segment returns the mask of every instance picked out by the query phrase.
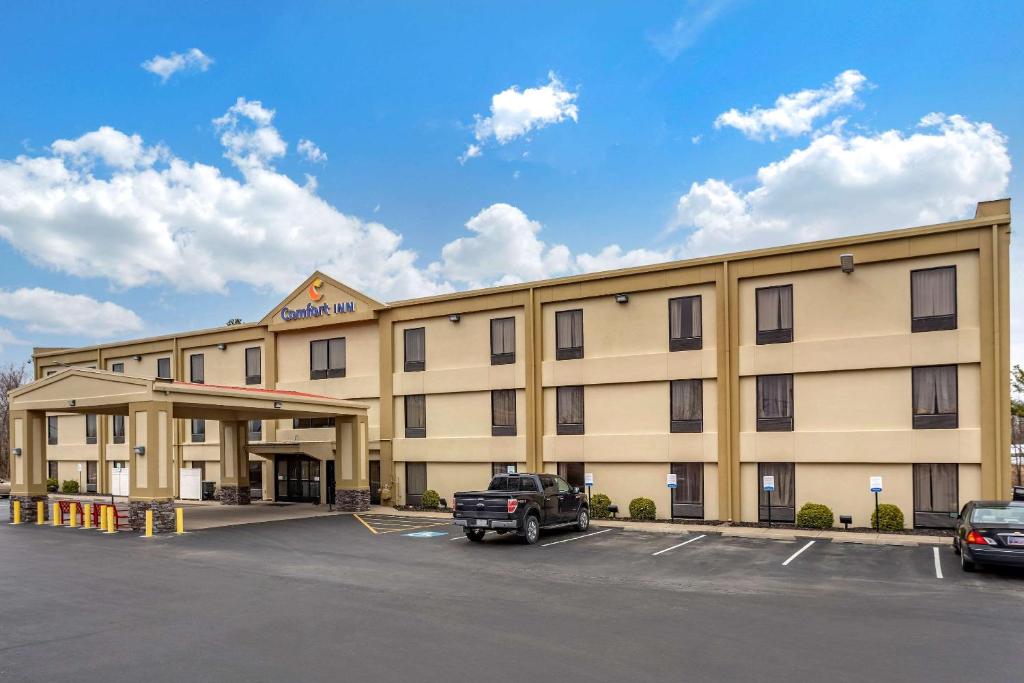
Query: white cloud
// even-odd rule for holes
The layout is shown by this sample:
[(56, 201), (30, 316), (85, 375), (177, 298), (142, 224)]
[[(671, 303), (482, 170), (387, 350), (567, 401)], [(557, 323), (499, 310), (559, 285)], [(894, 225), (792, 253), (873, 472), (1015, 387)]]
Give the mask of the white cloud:
[(71, 163), (80, 166), (90, 165), (93, 160), (100, 160), (113, 168), (126, 169), (153, 165), (166, 151), (160, 146), (146, 147), (138, 134), (128, 135), (108, 126), (103, 126), (95, 131), (89, 132), (74, 140), (60, 139), (52, 142), (51, 149), (57, 155), (68, 158)]
[(29, 342), (21, 339), (5, 328), (0, 328), (0, 352), (5, 351), (7, 346), (28, 346)]
[(0, 290), (0, 316), (21, 323), (24, 329), (30, 332), (61, 335), (83, 336), (92, 338), (111, 337), (143, 329), (143, 322), (135, 312), (111, 302), (102, 302), (85, 295), (75, 295), (37, 287), (12, 290)]
[(578, 121), (577, 93), (566, 90), (553, 71), (548, 73), (549, 81), (546, 85), (520, 90), (518, 86), (514, 85), (492, 96), (489, 116), (475, 115), (474, 132), (476, 143), (468, 145), (466, 152), (460, 157), (460, 163), (482, 154), (482, 145), (492, 139), (502, 146), (533, 131), (567, 120)]
[(741, 112), (734, 108), (719, 115), (714, 122), (715, 128), (730, 127), (737, 129), (750, 139), (761, 140), (765, 139), (776, 140), (780, 135), (795, 136), (811, 132), (815, 121), (841, 107), (857, 103), (857, 93), (869, 85), (867, 78), (857, 70), (850, 69), (843, 72), (834, 78), (832, 83), (817, 89), (807, 89), (794, 93), (781, 95), (776, 99), (774, 107), (768, 108), (755, 107), (745, 112)]
[(297, 151), (309, 161), (315, 163), (325, 163), (328, 159), (327, 154), (322, 151), (317, 145), (310, 140), (301, 138), (297, 146)]
[(261, 101), (249, 101), (240, 96), (225, 114), (213, 120), (213, 124), (221, 134), (220, 142), (225, 148), (225, 157), (240, 167), (264, 167), (273, 159), (284, 156), (287, 151), (287, 146), (272, 123), (276, 110), (264, 108)]
[(673, 62), (681, 53), (691, 47), (732, 2), (732, 0), (689, 0), (684, 10), (668, 30), (649, 33), (648, 40), (663, 57)]
[(169, 78), (180, 71), (207, 71), (214, 60), (197, 48), (192, 48), (182, 54), (174, 52), (167, 56), (157, 55), (141, 64), (142, 68), (160, 77), (162, 83), (166, 83)]

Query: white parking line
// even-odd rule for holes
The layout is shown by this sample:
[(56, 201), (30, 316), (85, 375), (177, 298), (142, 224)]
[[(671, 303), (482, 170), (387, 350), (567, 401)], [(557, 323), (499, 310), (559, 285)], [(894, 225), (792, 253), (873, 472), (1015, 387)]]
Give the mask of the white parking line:
[(940, 579), (944, 579), (941, 567), (939, 551), (939, 547), (933, 547), (934, 559), (934, 564), (935, 568), (936, 578)]
[(686, 541), (662, 550), (652, 553), (652, 556), (657, 556), (688, 544), (706, 537), (707, 536), (703, 534), (696, 537), (690, 539)]
[(782, 564), (782, 566), (786, 566), (816, 542), (813, 539), (797, 551), (786, 560)]
[(549, 543), (544, 544), (540, 547), (545, 547), (558, 544), (563, 543), (569, 542), (596, 535), (608, 532), (615, 529), (605, 529), (600, 531), (575, 537)]

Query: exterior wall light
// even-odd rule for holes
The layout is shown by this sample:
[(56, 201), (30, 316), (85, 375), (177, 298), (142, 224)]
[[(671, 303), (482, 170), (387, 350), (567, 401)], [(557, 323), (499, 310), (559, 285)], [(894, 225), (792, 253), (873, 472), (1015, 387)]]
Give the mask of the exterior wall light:
[(628, 294), (616, 294), (615, 297), (615, 301), (620, 304), (625, 304), (629, 302), (629, 298)]
[(854, 257), (852, 253), (840, 254), (840, 263), (842, 272), (849, 274), (854, 271)]
[(219, 343), (218, 345), (217, 343), (217, 348), (222, 351), (226, 350), (227, 346), (223, 343)]
[(136, 361), (140, 361), (142, 360), (142, 356), (138, 354), (137, 354), (133, 356), (133, 359)]
[(144, 446), (135, 446), (134, 451), (135, 455), (140, 457), (145, 455), (146, 450)]
[(450, 322), (455, 323), (456, 323), (460, 322), (461, 318), (460, 314), (451, 314), (448, 318)]
[(282, 404), (283, 405), (281, 401), (274, 401), (273, 403), (273, 407), (277, 409), (278, 409), (282, 408)]
[(19, 457), (22, 455), (22, 449), (19, 447), (17, 447), (12, 450), (14, 456)]
[(76, 400), (74, 399), (70, 399), (72, 400), (68, 400), (68, 405), (69, 407), (73, 407), (76, 406)]

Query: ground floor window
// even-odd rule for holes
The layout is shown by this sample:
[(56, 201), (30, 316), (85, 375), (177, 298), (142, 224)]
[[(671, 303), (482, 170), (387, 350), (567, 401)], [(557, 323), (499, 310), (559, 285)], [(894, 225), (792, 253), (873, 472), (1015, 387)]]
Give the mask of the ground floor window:
[(503, 462), (499, 463), (492, 463), (492, 477), (500, 474), (513, 473), (517, 471), (516, 463), (510, 462)]
[[(757, 484), (759, 495), (759, 521), (768, 521), (770, 500), (771, 521), (786, 522), (795, 522), (795, 465), (791, 463), (758, 463), (758, 471)], [(769, 495), (763, 488), (763, 476), (774, 476), (775, 490)]]
[(958, 509), (958, 466), (954, 464), (913, 464), (914, 506), (914, 527), (954, 528)]
[(98, 463), (95, 461), (86, 461), (86, 493), (97, 493), (97, 485)]
[(54, 461), (47, 461), (48, 478), (58, 480), (58, 462)]
[(262, 500), (263, 480), (262, 476), (263, 468), (263, 463), (260, 461), (249, 461), (249, 468), (250, 494), (250, 500)]
[(703, 463), (672, 463), (669, 471), (677, 476), (677, 487), (672, 490), (672, 518), (695, 518), (702, 519), (704, 515), (703, 492)]
[(426, 463), (418, 463), (408, 462), (405, 464), (406, 486), (406, 505), (419, 506), (422, 500), (422, 495), (427, 488), (427, 478)]
[(585, 467), (584, 463), (578, 462), (573, 463), (558, 463), (558, 476), (565, 480), (570, 486), (579, 488), (583, 490), (585, 485), (584, 480)]

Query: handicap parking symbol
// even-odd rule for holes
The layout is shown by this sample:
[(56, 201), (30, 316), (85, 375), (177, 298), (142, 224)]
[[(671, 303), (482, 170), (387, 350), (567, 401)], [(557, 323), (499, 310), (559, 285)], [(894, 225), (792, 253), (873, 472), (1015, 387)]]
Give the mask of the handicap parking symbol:
[(420, 532), (415, 532), (404, 534), (405, 536), (419, 538), (428, 538), (444, 536), (449, 534), (446, 532), (434, 531), (418, 531)]

